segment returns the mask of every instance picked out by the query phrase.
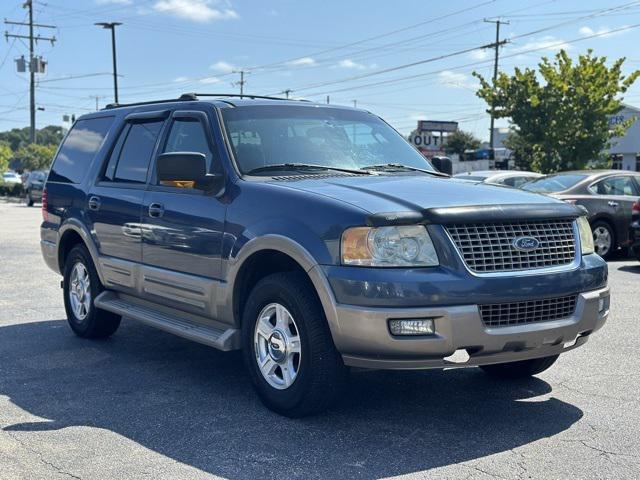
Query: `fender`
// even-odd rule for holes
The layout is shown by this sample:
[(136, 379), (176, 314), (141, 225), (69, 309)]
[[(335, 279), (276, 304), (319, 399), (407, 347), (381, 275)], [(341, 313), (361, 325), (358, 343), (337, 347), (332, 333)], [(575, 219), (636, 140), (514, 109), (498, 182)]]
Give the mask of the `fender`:
[(72, 217), (65, 220), (58, 231), (57, 248), (58, 248), (57, 255), (59, 262), (61, 240), (67, 232), (72, 231), (79, 234), (86, 246), (91, 256), (94, 265), (98, 274), (101, 283), (106, 283), (100, 267), (99, 258), (99, 251), (94, 239), (84, 224), (75, 218)]
[(233, 309), (234, 301), (233, 294), (236, 278), (244, 262), (254, 254), (264, 250), (274, 250), (289, 256), (301, 266), (309, 277), (319, 297), (333, 337), (335, 338), (339, 330), (336, 308), (336, 301), (328, 281), (315, 259), (308, 250), (298, 243), (290, 238), (279, 234), (268, 234), (253, 238), (243, 245), (235, 257), (228, 259), (226, 282), (220, 292), (219, 299), (219, 311), (224, 312), (223, 318), (233, 318)]

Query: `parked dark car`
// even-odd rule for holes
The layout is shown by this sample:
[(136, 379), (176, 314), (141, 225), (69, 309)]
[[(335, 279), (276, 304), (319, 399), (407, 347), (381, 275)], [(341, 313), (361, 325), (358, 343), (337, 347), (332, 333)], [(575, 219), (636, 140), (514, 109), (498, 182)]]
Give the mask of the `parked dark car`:
[(26, 202), (28, 206), (33, 206), (35, 202), (40, 202), (42, 199), (42, 194), (48, 171), (31, 171), (28, 175), (24, 184)]
[(632, 251), (638, 260), (640, 260), (640, 199), (633, 204), (632, 209), (632, 219), (629, 233)]
[(640, 173), (616, 170), (595, 170), (591, 171), (570, 171), (557, 174), (549, 175), (524, 185), (523, 189), (534, 192), (545, 193), (562, 200), (585, 207), (589, 214), (589, 219), (593, 233), (596, 252), (606, 259), (610, 258), (618, 248), (626, 248), (630, 245), (629, 230), (633, 204), (640, 195)]
[(112, 107), (78, 118), (62, 143), (46, 183), (41, 232), (42, 253), (48, 266), (63, 275), (63, 298), (70, 328), (81, 338), (104, 338), (116, 332), (123, 316), (222, 350), (242, 350), (248, 374), (262, 401), (276, 412), (295, 417), (319, 412), (341, 398), (349, 367), (376, 369), (417, 369), (479, 366), (490, 375), (503, 378), (528, 377), (548, 369), (561, 354), (584, 344), (607, 320), (610, 306), (606, 264), (593, 250), (592, 233), (582, 210), (563, 201), (515, 189), (458, 181), (439, 172), (399, 134), (373, 113), (355, 109), (279, 99), (197, 96), (192, 93), (175, 100)]

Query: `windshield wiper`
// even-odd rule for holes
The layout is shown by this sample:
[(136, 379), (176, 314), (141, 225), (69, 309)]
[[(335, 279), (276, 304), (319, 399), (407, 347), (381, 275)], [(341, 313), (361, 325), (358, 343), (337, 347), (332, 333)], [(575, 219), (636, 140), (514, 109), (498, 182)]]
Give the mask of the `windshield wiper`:
[(367, 166), (362, 168), (362, 170), (387, 171), (402, 170), (415, 171), (429, 174), (435, 176), (449, 178), (450, 176), (446, 174), (441, 172), (418, 168), (400, 164), (392, 163), (388, 163), (386, 164), (380, 164)]
[(251, 175), (257, 173), (279, 170), (328, 170), (363, 175), (371, 175), (372, 172), (354, 169), (311, 164), (301, 163), (284, 163), (280, 164), (273, 164), (255, 168), (245, 173)]

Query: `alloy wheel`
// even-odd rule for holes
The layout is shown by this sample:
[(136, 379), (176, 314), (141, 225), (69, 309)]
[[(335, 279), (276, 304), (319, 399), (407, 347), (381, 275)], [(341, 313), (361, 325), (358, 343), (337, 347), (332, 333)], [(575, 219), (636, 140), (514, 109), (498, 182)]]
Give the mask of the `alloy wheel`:
[(77, 320), (81, 321), (85, 319), (89, 313), (91, 300), (91, 290), (89, 274), (85, 266), (82, 262), (77, 262), (74, 266), (70, 277), (69, 294), (69, 298), (72, 310)]
[(287, 389), (294, 383), (299, 373), (301, 357), (301, 342), (298, 328), (293, 317), (286, 307), (278, 303), (270, 303), (264, 307), (258, 316), (254, 332), (254, 343), (256, 362), (263, 377), (270, 386), (279, 390)]

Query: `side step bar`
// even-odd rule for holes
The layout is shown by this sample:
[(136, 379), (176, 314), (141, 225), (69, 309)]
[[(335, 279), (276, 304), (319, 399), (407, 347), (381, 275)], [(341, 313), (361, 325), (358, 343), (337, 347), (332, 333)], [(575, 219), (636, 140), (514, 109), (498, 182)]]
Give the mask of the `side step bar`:
[(225, 351), (238, 349), (240, 344), (240, 330), (231, 328), (221, 329), (180, 319), (175, 316), (156, 309), (132, 302), (120, 297), (117, 293), (110, 291), (103, 291), (95, 300), (95, 305), (99, 308), (120, 315), (125, 318), (136, 320), (148, 325), (178, 336)]

